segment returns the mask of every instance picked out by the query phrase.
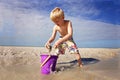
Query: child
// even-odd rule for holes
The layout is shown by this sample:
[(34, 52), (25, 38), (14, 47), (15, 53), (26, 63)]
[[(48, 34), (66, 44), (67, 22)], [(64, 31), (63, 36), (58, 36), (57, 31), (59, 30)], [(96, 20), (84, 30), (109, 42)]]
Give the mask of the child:
[(60, 54), (64, 54), (65, 52), (65, 50), (67, 47), (70, 53), (74, 53), (75, 54), (78, 61), (79, 67), (82, 67), (82, 63), (80, 53), (79, 55), (79, 51), (74, 41), (72, 36), (73, 34), (72, 23), (68, 20), (64, 20), (64, 14), (63, 10), (58, 7), (57, 7), (55, 8), (51, 11), (50, 16), (51, 19), (55, 24), (54, 28), (53, 26), (53, 31), (51, 36), (45, 45), (46, 48), (49, 48), (51, 44), (54, 40), (56, 36), (56, 33), (59, 32), (60, 34), (60, 38), (55, 42), (53, 46), (56, 50), (58, 55)]

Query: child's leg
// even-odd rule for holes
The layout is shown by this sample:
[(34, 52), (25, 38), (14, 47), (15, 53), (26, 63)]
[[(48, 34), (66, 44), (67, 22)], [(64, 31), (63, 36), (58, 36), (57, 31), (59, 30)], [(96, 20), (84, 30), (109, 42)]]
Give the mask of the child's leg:
[(82, 64), (82, 62), (81, 57), (79, 52), (77, 53), (75, 53), (76, 58), (78, 61), (79, 68), (80, 67), (84, 66)]
[(78, 49), (74, 41), (72, 40), (70, 41), (65, 42), (67, 43), (69, 52), (73, 54), (75, 54), (75, 56), (78, 61), (79, 68), (80, 67), (82, 67), (82, 63), (80, 54)]

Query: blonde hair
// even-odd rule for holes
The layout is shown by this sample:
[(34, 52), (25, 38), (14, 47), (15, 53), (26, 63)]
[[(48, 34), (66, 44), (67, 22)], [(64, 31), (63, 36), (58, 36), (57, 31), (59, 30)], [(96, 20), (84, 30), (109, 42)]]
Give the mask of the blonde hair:
[(62, 17), (63, 19), (64, 17), (64, 11), (58, 7), (55, 8), (51, 11), (50, 16), (51, 20), (54, 21), (57, 19)]

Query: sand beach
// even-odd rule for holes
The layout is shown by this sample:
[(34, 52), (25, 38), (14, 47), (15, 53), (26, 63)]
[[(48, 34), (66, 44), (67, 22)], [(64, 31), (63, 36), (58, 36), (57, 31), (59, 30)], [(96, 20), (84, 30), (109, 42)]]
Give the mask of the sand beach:
[(67, 50), (65, 55), (60, 55), (58, 59), (56, 67), (56, 71), (48, 75), (44, 75), (40, 73), (40, 54), (47, 54), (48, 52), (48, 50), (46, 48), (42, 47), (27, 47), (9, 46), (0, 46), (0, 80), (119, 80), (120, 78), (120, 48), (83, 48), (79, 48), (79, 50), (81, 54), (83, 64), (83, 68), (79, 68), (77, 65), (77, 60), (76, 62), (74, 54), (69, 54)]

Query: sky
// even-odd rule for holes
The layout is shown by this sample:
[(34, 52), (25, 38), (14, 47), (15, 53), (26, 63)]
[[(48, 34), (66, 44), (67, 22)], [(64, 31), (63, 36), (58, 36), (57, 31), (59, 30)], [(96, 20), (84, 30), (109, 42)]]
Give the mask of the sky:
[[(70, 20), (71, 20), (73, 28), (73, 37), (78, 47), (82, 48), (120, 48), (120, 7), (120, 0), (0, 0), (0, 46), (44, 46), (44, 45), (51, 35), (52, 29), (54, 25), (54, 23), (50, 20), (49, 15), (52, 9), (56, 7), (58, 7), (62, 8), (65, 13), (65, 19)], [(59, 37), (59, 33), (56, 38), (57, 40)]]

